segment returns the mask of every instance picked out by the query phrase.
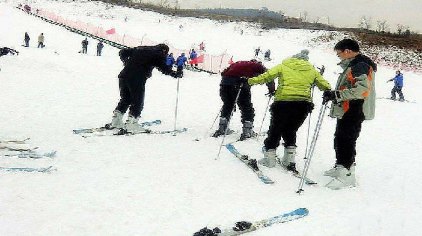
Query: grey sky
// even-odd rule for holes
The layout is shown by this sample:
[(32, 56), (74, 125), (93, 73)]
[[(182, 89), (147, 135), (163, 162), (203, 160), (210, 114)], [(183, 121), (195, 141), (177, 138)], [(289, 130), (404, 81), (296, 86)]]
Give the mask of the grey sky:
[[(391, 31), (395, 32), (398, 24), (404, 25), (410, 27), (410, 30), (422, 33), (422, 0), (334, 0), (246, 0), (178, 0), (179, 4), (182, 8), (216, 8), (220, 7), (227, 8), (257, 8), (266, 7), (271, 10), (284, 12), (288, 16), (298, 17), (307, 11), (309, 21), (314, 22), (319, 16), (319, 22), (324, 23), (328, 22), (336, 26), (357, 27), (360, 20), (363, 16), (371, 19), (373, 28), (375, 28), (377, 21), (381, 21), (386, 20)], [(161, 2), (164, 0), (145, 0), (152, 2)], [(176, 0), (167, 0), (173, 6)]]

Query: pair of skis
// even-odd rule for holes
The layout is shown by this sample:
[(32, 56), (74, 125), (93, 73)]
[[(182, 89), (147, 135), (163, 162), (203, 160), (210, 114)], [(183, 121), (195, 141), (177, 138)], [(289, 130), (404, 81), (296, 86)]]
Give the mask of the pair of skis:
[(242, 221), (236, 222), (234, 226), (221, 229), (217, 227), (213, 229), (209, 229), (206, 227), (197, 232), (192, 235), (195, 236), (234, 236), (243, 234), (251, 232), (267, 227), (277, 224), (284, 223), (302, 218), (308, 215), (309, 213), (308, 209), (304, 208), (299, 208), (290, 212), (265, 219), (252, 222)]
[[(171, 134), (175, 135), (179, 133), (186, 132), (187, 128), (178, 129), (174, 130), (154, 131), (155, 130), (146, 129), (142, 131), (134, 133), (128, 131), (124, 129), (110, 129), (109, 127), (105, 126), (104, 127), (92, 128), (78, 129), (74, 129), (72, 133), (80, 135), (85, 138), (95, 136), (104, 136), (123, 135), (130, 136), (128, 135), (145, 134)], [(161, 124), (161, 120), (154, 120), (152, 121), (147, 121), (140, 123), (141, 128), (142, 127), (149, 127)]]
[[(44, 152), (39, 152), (37, 147), (33, 147), (25, 146), (26, 142), (29, 138), (23, 139), (0, 140), (0, 149), (4, 149), (5, 151), (0, 152), (0, 156), (7, 157), (29, 158), (38, 159), (47, 157), (52, 158), (56, 155), (56, 151)], [(0, 167), (0, 171), (13, 172), (37, 172), (48, 173), (56, 169), (52, 165), (47, 167)]]
[[(235, 147), (232, 143), (230, 143), (225, 145), (226, 149), (250, 168), (264, 184), (273, 184), (274, 182), (272, 179), (265, 175), (263, 173), (258, 167), (256, 159), (251, 159), (246, 155), (240, 153)], [(306, 177), (304, 179), (306, 184), (308, 185), (312, 185), (317, 184), (316, 182)], [(302, 178), (300, 174), (298, 173), (289, 171), (292, 175), (293, 176), (297, 178)]]

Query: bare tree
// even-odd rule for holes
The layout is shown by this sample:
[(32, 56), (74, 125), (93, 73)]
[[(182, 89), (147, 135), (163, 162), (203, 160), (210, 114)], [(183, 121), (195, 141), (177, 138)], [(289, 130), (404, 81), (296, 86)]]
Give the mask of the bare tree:
[(370, 17), (369, 18), (366, 16), (362, 16), (361, 21), (360, 19), (359, 27), (362, 29), (364, 29), (369, 30), (372, 26), (371, 20), (372, 21)]
[(386, 20), (382, 20), (384, 21), (377, 21), (377, 31), (380, 32), (385, 32), (389, 31), (389, 28)]
[(304, 22), (306, 22), (308, 17), (308, 12), (306, 11), (302, 12), (300, 14), (300, 20)]
[(402, 34), (405, 29), (405, 26), (400, 24), (398, 24), (397, 27), (397, 32), (400, 36)]

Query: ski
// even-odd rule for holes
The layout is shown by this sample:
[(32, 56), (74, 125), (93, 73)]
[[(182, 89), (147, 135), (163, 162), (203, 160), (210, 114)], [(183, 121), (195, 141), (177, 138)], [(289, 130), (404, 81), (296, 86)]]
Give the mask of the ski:
[(233, 144), (230, 143), (225, 145), (228, 151), (230, 151), (236, 157), (248, 166), (258, 177), (263, 183), (268, 184), (272, 184), (275, 182), (274, 181), (270, 179), (270, 178), (263, 174), (261, 170), (259, 168), (256, 159), (251, 159), (246, 155), (241, 154), (235, 147)]
[(309, 213), (308, 209), (304, 208), (298, 208), (296, 210), (265, 219), (253, 222), (244, 221), (236, 222), (234, 227), (227, 228), (221, 229), (217, 227), (211, 230), (206, 227), (197, 232), (192, 235), (197, 236), (234, 236), (244, 234), (277, 224), (284, 223), (302, 218), (308, 215)]
[(189, 129), (185, 128), (181, 128), (183, 129), (169, 130), (163, 130), (161, 131), (157, 130), (153, 130), (147, 129), (143, 131), (134, 133), (128, 131), (124, 129), (121, 129), (117, 132), (112, 135), (128, 135), (128, 136), (140, 134), (171, 134), (176, 135), (176, 134), (185, 132)]
[(416, 103), (416, 101), (414, 100), (406, 100), (406, 99), (401, 101), (398, 99), (393, 99), (386, 97), (378, 97), (375, 99), (382, 99), (387, 100), (400, 102), (411, 103)]
[(56, 156), (57, 151), (43, 152), (34, 151), (30, 150), (31, 151), (12, 151), (4, 153), (0, 153), (1, 156), (10, 157), (27, 158), (38, 159), (48, 157), (48, 158), (52, 158)]
[[(75, 129), (73, 131), (74, 134), (82, 134), (91, 133), (102, 132), (108, 130), (114, 130), (109, 128), (108, 128), (105, 126), (102, 127), (93, 128), (89, 128)], [(146, 121), (139, 124), (143, 127), (147, 127), (155, 125), (157, 125), (161, 124), (161, 120), (155, 120), (151, 121)]]
[(17, 143), (0, 143), (0, 149), (3, 149), (11, 151), (32, 151), (37, 149), (40, 147), (30, 147), (29, 145)]
[(49, 166), (47, 167), (34, 168), (30, 167), (0, 167), (0, 171), (15, 172), (35, 172), (48, 173), (56, 169), (52, 167), (54, 166)]
[[(294, 177), (301, 179), (302, 177), (302, 176), (298, 171), (294, 171), (288, 170), (282, 165), (281, 166), (281, 162), (280, 159), (277, 159), (277, 163), (280, 165), (284, 172), (289, 173)], [(318, 183), (316, 182), (311, 179), (307, 177), (305, 177), (304, 180), (305, 184), (310, 185), (315, 185)]]
[(0, 140), (0, 143), (8, 144), (11, 143), (20, 144), (24, 144), (27, 140), (31, 139), (29, 137), (28, 138), (20, 139), (12, 139), (4, 140)]

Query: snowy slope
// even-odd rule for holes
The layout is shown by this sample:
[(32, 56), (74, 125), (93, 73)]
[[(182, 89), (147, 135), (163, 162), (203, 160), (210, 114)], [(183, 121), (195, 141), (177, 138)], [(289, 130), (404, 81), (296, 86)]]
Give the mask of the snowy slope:
[[(334, 191), (322, 187), (330, 180), (322, 176), (322, 172), (334, 164), (332, 145), (335, 121), (326, 116), (309, 173), (310, 177), (319, 182), (319, 186), (306, 187), (304, 194), (299, 196), (295, 192), (299, 181), (278, 170), (262, 169), (277, 183), (272, 186), (262, 184), (250, 170), (223, 149), (219, 159), (215, 160), (221, 139), (209, 138), (212, 123), (220, 108), (219, 87), (219, 76), (187, 71), (180, 84), (177, 127), (188, 127), (189, 131), (174, 137), (169, 135), (141, 135), (129, 137), (97, 137), (84, 139), (72, 133), (74, 128), (99, 126), (109, 121), (119, 97), (117, 75), (122, 67), (117, 55), (118, 51), (106, 45), (103, 57), (96, 57), (94, 47), (96, 41), (89, 39), (88, 55), (78, 54), (83, 37), (29, 16), (14, 8), (17, 2), (0, 3), (0, 46), (12, 47), (20, 51), (19, 56), (5, 56), (0, 58), (0, 131), (0, 140), (15, 137), (31, 137), (30, 143), (43, 149), (54, 149), (58, 151), (56, 159), (31, 160), (1, 157), (0, 165), (4, 167), (54, 165), (58, 170), (49, 174), (0, 172), (0, 235), (189, 235), (205, 226), (229, 225), (235, 221), (261, 219), (300, 207), (307, 207), (311, 213), (306, 218), (285, 224), (273, 226), (249, 235), (416, 235), (419, 230), (421, 187), (419, 177), (422, 161), (419, 157), (422, 150), (420, 145), (422, 121), (421, 112), (422, 96), (419, 91), (422, 83), (420, 74), (405, 73), (405, 97), (417, 103), (400, 103), (381, 99), (377, 101), (376, 120), (365, 122), (358, 142), (357, 171), (359, 188)], [(146, 34), (158, 42), (167, 41), (180, 48), (186, 48), (205, 40), (210, 53), (227, 51), (235, 56), (235, 60), (251, 58), (254, 47), (271, 48), (274, 59), (268, 67), (304, 48), (310, 40), (322, 33), (299, 30), (277, 30), (258, 34), (254, 28), (245, 26), (245, 34), (241, 36), (232, 24), (220, 24), (207, 20), (170, 18), (166, 16), (117, 7), (108, 10), (100, 3), (33, 1), (45, 8), (65, 16), (104, 26), (111, 26), (134, 36)], [(153, 128), (159, 130), (173, 129), (177, 81), (154, 70), (152, 78), (147, 82), (145, 105), (141, 120), (161, 119), (164, 124)], [(324, 64), (327, 68), (325, 77), (334, 85), (339, 71), (335, 54), (322, 45), (310, 48), (312, 62), (316, 65)], [(256, 116), (255, 126), (259, 128), (267, 101), (265, 85), (252, 88)], [(394, 75), (394, 68), (380, 67), (376, 77), (378, 97), (388, 97), (392, 84), (385, 81)], [(239, 150), (259, 159), (263, 138), (235, 144)], [(298, 166), (303, 166), (307, 127), (306, 122), (298, 133)], [(35, 45), (36, 38), (42, 31), (46, 37), (46, 49), (37, 49)], [(312, 128), (320, 108), (321, 92), (315, 91), (316, 109), (312, 116)], [(20, 47), (25, 31), (31, 35), (31, 48)], [(238, 112), (233, 117), (232, 128), (241, 131), (240, 116)], [(87, 12), (117, 16), (113, 19), (100, 18)], [(188, 26), (181, 33), (177, 27), (182, 23)], [(227, 138), (227, 142), (236, 140), (237, 134)], [(267, 115), (263, 129), (267, 130), (269, 120)], [(124, 24), (124, 16), (130, 20)]]

